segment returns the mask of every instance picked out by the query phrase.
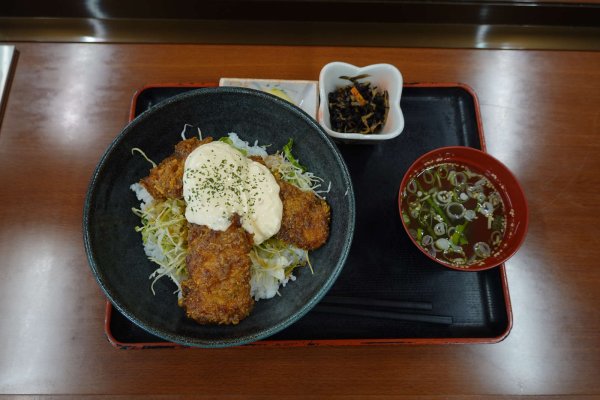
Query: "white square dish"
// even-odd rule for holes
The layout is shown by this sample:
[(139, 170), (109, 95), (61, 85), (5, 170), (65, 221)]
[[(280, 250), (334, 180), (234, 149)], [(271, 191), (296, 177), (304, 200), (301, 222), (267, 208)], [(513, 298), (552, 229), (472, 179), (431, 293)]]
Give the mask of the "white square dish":
[[(391, 64), (375, 64), (363, 67), (359, 67), (341, 62), (332, 62), (324, 66), (320, 72), (319, 83), (320, 104), (318, 114), (318, 121), (327, 133), (336, 140), (351, 143), (376, 143), (395, 138), (404, 130), (404, 117), (400, 107), (400, 102), (403, 84), (403, 79), (399, 70)], [(389, 98), (389, 108), (385, 125), (380, 133), (369, 134), (336, 132), (332, 129), (329, 109), (328, 94), (339, 88), (349, 84), (349, 80), (341, 77), (357, 77), (356, 76), (367, 75), (364, 79), (380, 90), (387, 90)]]

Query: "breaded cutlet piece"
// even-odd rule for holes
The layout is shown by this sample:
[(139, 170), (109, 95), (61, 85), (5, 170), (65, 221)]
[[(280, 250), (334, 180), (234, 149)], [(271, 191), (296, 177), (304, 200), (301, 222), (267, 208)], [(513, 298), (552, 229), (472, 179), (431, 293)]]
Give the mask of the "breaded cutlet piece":
[(165, 159), (155, 167), (151, 169), (148, 176), (140, 180), (140, 184), (157, 200), (163, 200), (167, 198), (181, 198), (183, 194), (183, 177), (185, 161), (188, 155), (195, 149), (201, 145), (212, 142), (212, 137), (207, 137), (202, 140), (194, 137), (189, 139), (183, 140), (176, 144), (174, 149), (174, 153)]
[(186, 315), (201, 324), (236, 324), (249, 315), (253, 307), (254, 303), (250, 290), (251, 262), (249, 255), (253, 244), (253, 237), (242, 228), (238, 217), (236, 214), (231, 225), (226, 231), (216, 231), (204, 226), (189, 223), (187, 267), (189, 278), (182, 283), (182, 297), (179, 304), (186, 310)]
[(281, 227), (276, 236), (280, 239), (285, 242), (306, 250), (313, 250), (322, 246), (327, 240), (329, 235), (330, 211), (330, 207), (326, 201), (310, 191), (304, 191), (295, 186), (280, 179), (277, 179), (280, 189), (280, 195), (283, 205), (283, 213)]

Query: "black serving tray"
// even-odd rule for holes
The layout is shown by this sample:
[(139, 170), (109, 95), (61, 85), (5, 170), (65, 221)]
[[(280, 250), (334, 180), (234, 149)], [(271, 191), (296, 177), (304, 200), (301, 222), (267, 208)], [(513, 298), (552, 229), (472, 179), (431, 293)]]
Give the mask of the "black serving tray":
[[(452, 270), (438, 265), (415, 248), (403, 229), (398, 212), (398, 187), (406, 170), (421, 155), (437, 147), (462, 145), (486, 150), (477, 99), (471, 88), (461, 84), (407, 84), (403, 90), (401, 107), (405, 117), (405, 129), (399, 137), (374, 145), (337, 144), (352, 175), (356, 201), (356, 226), (352, 248), (343, 271), (323, 302), (298, 322), (268, 339), (250, 345), (269, 345), (290, 346), (323, 344), (328, 345), (352, 345), (418, 343), (494, 343), (506, 338), (513, 324), (504, 264), (489, 270), (477, 272)], [(112, 344), (121, 348), (178, 347), (146, 332), (129, 321), (107, 302), (105, 329)], [(145, 87), (134, 96), (131, 111), (132, 118), (167, 98), (189, 90), (210, 85), (166, 85)], [(391, 318), (389, 304), (384, 304), (377, 316), (367, 315), (364, 306), (348, 305), (358, 299), (374, 302), (400, 302), (400, 313)]]

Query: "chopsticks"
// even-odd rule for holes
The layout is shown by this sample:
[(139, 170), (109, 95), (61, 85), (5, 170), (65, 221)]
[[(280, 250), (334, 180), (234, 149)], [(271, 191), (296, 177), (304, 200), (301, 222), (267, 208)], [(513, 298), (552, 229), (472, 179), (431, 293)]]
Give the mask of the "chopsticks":
[[(434, 308), (430, 302), (399, 301), (365, 298), (330, 296), (326, 296), (314, 309), (315, 312), (373, 318), (387, 319), (403, 321), (423, 322), (428, 323), (448, 325), (453, 324), (453, 318), (449, 316), (426, 314), (421, 311), (430, 311)], [(411, 312), (412, 310), (421, 312)]]

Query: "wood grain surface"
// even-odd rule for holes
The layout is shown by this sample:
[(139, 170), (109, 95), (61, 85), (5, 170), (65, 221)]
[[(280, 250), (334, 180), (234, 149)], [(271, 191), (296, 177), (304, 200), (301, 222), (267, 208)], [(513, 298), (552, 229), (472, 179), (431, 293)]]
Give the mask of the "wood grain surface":
[[(176, 398), (187, 395), (202, 398), (304, 398), (308, 397), (349, 398), (509, 398), (516, 395), (600, 396), (600, 270), (596, 264), (600, 258), (600, 216), (598, 212), (600, 179), (600, 53), (481, 50), (453, 50), (292, 46), (64, 44), (16, 43), (19, 55), (0, 131), (0, 394), (43, 395), (100, 398)], [(317, 79), (321, 66), (336, 59), (360, 65), (389, 61), (399, 67), (406, 82), (462, 82), (472, 87), (479, 97), (488, 152), (505, 163), (522, 183), (530, 204), (530, 229), (524, 246), (506, 265), (514, 317), (512, 331), (503, 342), (492, 345), (256, 348), (151, 350), (130, 351), (114, 349), (103, 334), (104, 298), (89, 269), (82, 242), (82, 206), (91, 173), (107, 146), (127, 122), (132, 93), (146, 84), (166, 82), (211, 82), (223, 77)]]

